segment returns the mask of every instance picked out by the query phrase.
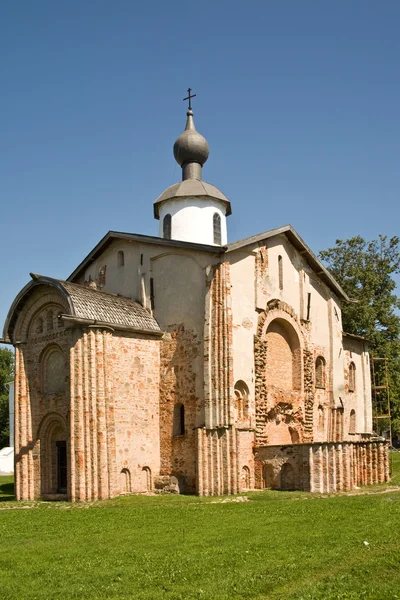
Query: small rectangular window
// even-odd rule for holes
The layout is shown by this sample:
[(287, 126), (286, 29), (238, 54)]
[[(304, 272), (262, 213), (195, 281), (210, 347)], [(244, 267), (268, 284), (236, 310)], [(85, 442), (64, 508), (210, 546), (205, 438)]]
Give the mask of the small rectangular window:
[(155, 300), (154, 295), (154, 279), (152, 278), (150, 278), (150, 296), (151, 308), (153, 311), (155, 307), (155, 303), (154, 300)]

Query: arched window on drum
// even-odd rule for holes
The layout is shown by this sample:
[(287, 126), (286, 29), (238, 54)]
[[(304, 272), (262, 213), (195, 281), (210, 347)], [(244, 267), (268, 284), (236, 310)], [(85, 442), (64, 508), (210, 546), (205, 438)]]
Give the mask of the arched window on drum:
[(171, 214), (166, 214), (163, 220), (163, 238), (166, 239), (171, 239), (172, 233), (172, 219)]
[(221, 218), (219, 214), (218, 213), (214, 213), (213, 218), (213, 240), (214, 244), (216, 244), (221, 245), (222, 241), (221, 226)]

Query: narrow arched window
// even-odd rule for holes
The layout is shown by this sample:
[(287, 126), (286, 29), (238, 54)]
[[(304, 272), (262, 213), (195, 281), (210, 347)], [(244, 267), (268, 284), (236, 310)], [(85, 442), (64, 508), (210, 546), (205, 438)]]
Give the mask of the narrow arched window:
[(323, 406), (319, 405), (318, 408), (318, 427), (321, 432), (325, 431), (324, 430), (325, 422), (325, 417), (324, 410)]
[(172, 219), (171, 214), (166, 214), (163, 220), (163, 238), (166, 239), (171, 239), (172, 231)]
[(36, 334), (40, 334), (43, 333), (44, 327), (43, 317), (39, 317), (36, 322)]
[(235, 383), (234, 389), (236, 410), (237, 410), (237, 417), (239, 420), (248, 418), (249, 404), (249, 389), (245, 382), (240, 380)]
[(356, 388), (356, 368), (354, 362), (351, 362), (349, 366), (349, 392), (354, 392)]
[(176, 404), (174, 408), (173, 429), (173, 435), (176, 436), (184, 435), (185, 431), (185, 413), (183, 404)]
[(351, 434), (355, 434), (356, 432), (356, 414), (355, 410), (351, 410), (350, 414), (349, 433)]
[(248, 490), (250, 487), (250, 471), (248, 467), (249, 466), (243, 466), (241, 476), (242, 484), (241, 486), (242, 490)]
[(142, 469), (143, 477), (143, 482), (145, 489), (147, 492), (151, 491), (152, 487), (151, 475), (151, 471), (150, 467), (146, 466), (145, 465)]
[(280, 254), (278, 257), (278, 267), (279, 285), (279, 289), (282, 290), (283, 290), (283, 262), (282, 257)]
[(50, 310), (48, 310), (46, 314), (46, 331), (51, 331), (53, 328), (53, 312)]
[(124, 258), (124, 252), (121, 250), (119, 250), (117, 256), (117, 266), (120, 267), (124, 266), (125, 263)]
[(221, 234), (221, 218), (219, 214), (218, 213), (214, 213), (213, 218), (213, 238), (214, 244), (216, 244), (221, 245), (222, 241)]
[(319, 356), (318, 356), (316, 360), (315, 367), (315, 384), (316, 388), (319, 388), (324, 389), (325, 387), (325, 361), (323, 357)]

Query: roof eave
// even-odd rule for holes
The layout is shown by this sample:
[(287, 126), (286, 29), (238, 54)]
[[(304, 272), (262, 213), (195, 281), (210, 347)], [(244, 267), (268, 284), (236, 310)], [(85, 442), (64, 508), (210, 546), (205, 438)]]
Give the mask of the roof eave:
[(308, 263), (316, 274), (331, 288), (340, 299), (346, 302), (351, 302), (351, 300), (329, 272), (290, 224), (285, 226), (255, 235), (227, 245), (227, 252), (231, 252), (273, 237), (284, 234), (292, 245), (298, 250)]
[(62, 285), (56, 280), (43, 276), (31, 273), (32, 280), (25, 285), (15, 298), (8, 312), (3, 330), (3, 337), (6, 342), (4, 343), (14, 343), (11, 336), (9, 334), (9, 330), (13, 321), (15, 323), (21, 311), (27, 296), (33, 288), (42, 285), (49, 285), (58, 289), (63, 296), (67, 299), (71, 314), (75, 314), (72, 302)]
[(363, 336), (342, 331), (342, 337), (345, 337), (350, 339), (354, 339), (363, 343), (368, 344), (370, 343), (370, 340), (369, 340)]
[(109, 231), (69, 276), (66, 281), (73, 283), (82, 273), (87, 266), (94, 262), (107, 246), (115, 240), (122, 240), (135, 241), (141, 243), (150, 243), (172, 247), (182, 247), (190, 249), (221, 254), (225, 251), (225, 247), (194, 243), (177, 240), (169, 240), (153, 236), (148, 236), (140, 234), (136, 234), (121, 232)]
[[(217, 198), (217, 197), (204, 194), (205, 195), (195, 195), (190, 197), (209, 199), (215, 200), (225, 205), (226, 209), (225, 216), (231, 216), (232, 212), (231, 204), (229, 200), (225, 200), (221, 198)], [(154, 213), (154, 218), (159, 220), (159, 209), (162, 204), (171, 200), (178, 200), (184, 198), (184, 196), (172, 196), (165, 198), (156, 200), (153, 205)]]
[(147, 335), (159, 338), (163, 336), (164, 332), (160, 330), (152, 329), (146, 329), (109, 322), (106, 322), (94, 319), (90, 319), (68, 315), (62, 314), (59, 318), (64, 321), (74, 323), (78, 325), (82, 325), (96, 327), (100, 327), (109, 328), (113, 330), (118, 331), (130, 332), (140, 334)]

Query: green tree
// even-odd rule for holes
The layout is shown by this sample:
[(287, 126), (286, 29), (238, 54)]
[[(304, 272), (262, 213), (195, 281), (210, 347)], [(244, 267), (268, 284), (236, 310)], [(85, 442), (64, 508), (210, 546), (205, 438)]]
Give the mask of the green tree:
[(393, 276), (400, 273), (400, 255), (399, 240), (397, 236), (390, 238), (380, 235), (377, 240), (367, 241), (358, 236), (345, 240), (336, 240), (336, 245), (319, 253), (329, 270), (350, 298), (357, 302), (344, 303), (342, 307), (343, 328), (344, 332), (365, 336), (369, 342), (370, 354), (376, 357), (387, 357), (394, 432), (400, 433), (400, 318), (399, 314), (400, 300), (396, 294), (396, 283)]
[(9, 389), (7, 384), (13, 380), (14, 356), (12, 352), (5, 348), (0, 348), (0, 448), (2, 448), (9, 445), (9, 405), (8, 403)]

